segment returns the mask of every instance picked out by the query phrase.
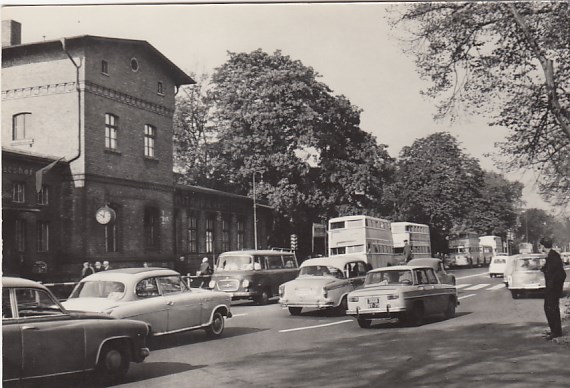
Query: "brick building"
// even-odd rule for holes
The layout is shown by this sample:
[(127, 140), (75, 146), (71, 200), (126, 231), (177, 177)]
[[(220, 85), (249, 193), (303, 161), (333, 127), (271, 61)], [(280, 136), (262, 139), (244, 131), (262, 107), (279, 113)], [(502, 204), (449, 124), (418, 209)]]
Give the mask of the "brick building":
[[(212, 259), (223, 247), (253, 247), (253, 221), (250, 198), (197, 187), (174, 186), (172, 121), (176, 93), (181, 86), (195, 83), (190, 77), (146, 41), (100, 37), (87, 35), (27, 44), (20, 43), (20, 25), (13, 21), (3, 21), (2, 75), (3, 247), (3, 270), (46, 279), (62, 273), (79, 273), (82, 261), (109, 260), (112, 266), (141, 265), (145, 262), (161, 265), (173, 265), (176, 257), (185, 255), (185, 269), (192, 270), (203, 255)], [(258, 213), (258, 231), (270, 225), (271, 210), (263, 206)], [(224, 204), (231, 199), (232, 207)]]

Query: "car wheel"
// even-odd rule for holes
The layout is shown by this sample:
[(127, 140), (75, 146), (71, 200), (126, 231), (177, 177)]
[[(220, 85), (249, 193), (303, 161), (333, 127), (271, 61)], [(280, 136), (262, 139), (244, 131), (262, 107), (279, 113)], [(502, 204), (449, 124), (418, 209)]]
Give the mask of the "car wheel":
[(106, 343), (103, 347), (100, 354), (96, 369), (97, 378), (102, 384), (107, 385), (120, 381), (127, 373), (131, 359), (131, 355), (130, 350), (126, 344), (118, 342), (114, 342), (112, 343)]
[(263, 290), (261, 294), (257, 296), (256, 295), (255, 302), (259, 305), (266, 305), (269, 303), (269, 299), (270, 297), (267, 291), (265, 290)]
[(369, 319), (359, 318), (358, 317), (357, 321), (360, 328), (364, 328), (367, 329), (371, 327), (372, 320)]
[(303, 307), (288, 307), (289, 313), (294, 316), (299, 316), (301, 314), (302, 308)]
[(520, 296), (520, 292), (515, 290), (511, 290), (511, 294), (513, 299), (519, 299), (521, 295)]
[(212, 321), (212, 323), (205, 329), (208, 336), (216, 338), (221, 336), (224, 330), (225, 323), (224, 322), (224, 318), (222, 314), (218, 311), (216, 311), (213, 316)]
[(456, 303), (454, 299), (452, 298), (450, 298), (447, 309), (446, 310), (444, 314), (445, 319), (450, 319), (454, 317), (455, 317), (456, 311)]
[(348, 308), (347, 298), (346, 296), (342, 298), (339, 304), (336, 308), (337, 311), (339, 315), (346, 315), (346, 311)]
[(496, 277), (492, 274), (488, 275), (491, 277), (489, 278), (493, 278)]
[(406, 321), (408, 325), (413, 326), (419, 326), (422, 324), (424, 316), (425, 311), (423, 305), (419, 303), (416, 303), (412, 308), (406, 315)]

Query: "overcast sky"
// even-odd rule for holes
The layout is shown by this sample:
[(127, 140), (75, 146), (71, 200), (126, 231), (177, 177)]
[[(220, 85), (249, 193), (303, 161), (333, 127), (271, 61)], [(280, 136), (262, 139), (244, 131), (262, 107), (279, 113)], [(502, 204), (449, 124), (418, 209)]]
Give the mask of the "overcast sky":
[[(397, 40), (398, 32), (391, 32), (385, 19), (388, 3), (306, 4), (289, 4), (123, 5), (2, 7), (2, 19), (14, 19), (22, 24), (22, 39), (23, 43), (87, 34), (110, 37), (146, 40), (188, 73), (210, 73), (228, 59), (227, 52), (250, 52), (259, 48), (269, 53), (279, 50), (307, 66), (311, 66), (322, 76), (321, 80), (337, 94), (343, 94), (355, 105), (362, 109), (361, 128), (376, 135), (379, 143), (387, 144), (390, 155), (397, 157), (402, 147), (409, 145), (416, 139), (438, 131), (447, 131), (456, 136), (467, 153), (480, 159), (483, 169), (496, 170), (491, 160), (483, 155), (494, 152), (494, 143), (504, 139), (507, 130), (495, 127), (490, 128), (482, 118), (465, 117), (453, 125), (433, 122), (434, 102), (421, 97), (419, 91), (428, 84), (420, 80), (415, 70), (413, 59), (402, 53), (403, 44)], [(526, 186), (524, 198), (528, 207), (549, 208), (537, 196), (531, 173), (510, 174), (508, 178), (522, 180)]]

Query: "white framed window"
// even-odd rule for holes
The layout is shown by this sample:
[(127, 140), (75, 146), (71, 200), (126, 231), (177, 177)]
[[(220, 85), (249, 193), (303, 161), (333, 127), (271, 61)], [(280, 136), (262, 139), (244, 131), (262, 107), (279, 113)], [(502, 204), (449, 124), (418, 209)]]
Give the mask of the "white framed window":
[(196, 215), (192, 214), (188, 218), (188, 251), (192, 253), (198, 253), (198, 219)]
[(23, 140), (27, 138), (27, 132), (29, 131), (29, 127), (31, 120), (31, 112), (24, 112), (13, 115), (12, 120), (12, 140)]
[(49, 201), (49, 187), (46, 185), (42, 185), (42, 186), (41, 190), (37, 193), (37, 201), (38, 205), (48, 205)]
[(105, 148), (107, 149), (116, 150), (118, 145), (118, 133), (119, 129), (118, 124), (119, 118), (113, 114), (107, 113), (105, 115)]
[(160, 95), (164, 95), (164, 90), (163, 83), (160, 81), (158, 81), (157, 86), (157, 93)]
[(156, 129), (153, 125), (146, 124), (144, 131), (144, 154), (146, 157), (155, 158), (155, 145), (156, 133)]
[(214, 235), (215, 215), (209, 215), (206, 219), (205, 237), (206, 247), (206, 252), (209, 253), (213, 253)]
[(25, 184), (22, 182), (14, 182), (13, 185), (12, 197), (12, 201), (16, 203), (24, 203), (25, 201)]
[(38, 252), (45, 252), (49, 251), (49, 223), (44, 221), (38, 221), (37, 224), (36, 237), (37, 235), (36, 241), (37, 239), (36, 246)]

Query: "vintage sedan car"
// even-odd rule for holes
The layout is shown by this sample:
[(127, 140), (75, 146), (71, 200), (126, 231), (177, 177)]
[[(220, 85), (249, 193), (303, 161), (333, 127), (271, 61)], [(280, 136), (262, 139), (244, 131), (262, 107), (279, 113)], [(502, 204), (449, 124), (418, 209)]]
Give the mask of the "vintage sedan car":
[(454, 317), (458, 301), (456, 287), (448, 284), (442, 284), (438, 279), (432, 267), (403, 265), (374, 269), (368, 273), (363, 287), (352, 292), (348, 296), (348, 308), (346, 314), (355, 317), (361, 328), (370, 328), (373, 319), (383, 319), (398, 318), (401, 322), (412, 325), (420, 325), (425, 316), (441, 314), (447, 319)]
[(444, 267), (443, 261), (437, 258), (416, 258), (418, 259), (413, 259), (406, 263), (407, 265), (418, 266), (429, 266), (434, 269), (437, 276), (441, 283), (447, 284), (456, 285), (456, 280), (455, 275), (447, 272)]
[(545, 280), (544, 275), (541, 269), (545, 264), (546, 254), (519, 254), (512, 257), (508, 264), (506, 272), (507, 280), (507, 287), (511, 293), (514, 300), (531, 293), (540, 293), (545, 291)]
[(507, 267), (508, 255), (506, 254), (498, 254), (492, 257), (489, 267), (489, 275), (491, 278), (501, 276), (499, 277), (504, 277), (504, 273)]
[(347, 307), (347, 294), (362, 285), (368, 269), (367, 265), (361, 258), (346, 256), (316, 258), (306, 260), (301, 264), (298, 277), (291, 281), (284, 283), (279, 287), (280, 303), (283, 308), (288, 308), (291, 315), (300, 315), (303, 308), (310, 308), (325, 309), (336, 308), (344, 314)]
[(570, 252), (563, 252), (560, 254), (563, 262), (563, 264), (567, 265), (570, 264)]
[(199, 288), (190, 288), (185, 279), (177, 272), (167, 268), (125, 268), (100, 272), (87, 276), (76, 285), (69, 298), (63, 304), (68, 310), (74, 310), (106, 313), (113, 317), (135, 319), (147, 322), (151, 327), (151, 334), (155, 336), (195, 329), (204, 329), (210, 337), (220, 337), (224, 329), (224, 317), (231, 318), (230, 304), (231, 300), (228, 294)]
[(3, 386), (25, 386), (37, 384), (44, 380), (58, 378), (72, 374), (94, 371), (96, 379), (105, 384), (119, 381), (127, 372), (131, 362), (141, 362), (150, 354), (145, 342), (150, 330), (148, 325), (140, 321), (115, 319), (107, 315), (70, 312), (63, 308), (51, 292), (45, 287), (30, 280), (11, 277), (2, 277), (2, 326), (3, 348), (2, 356), (3, 376)]

